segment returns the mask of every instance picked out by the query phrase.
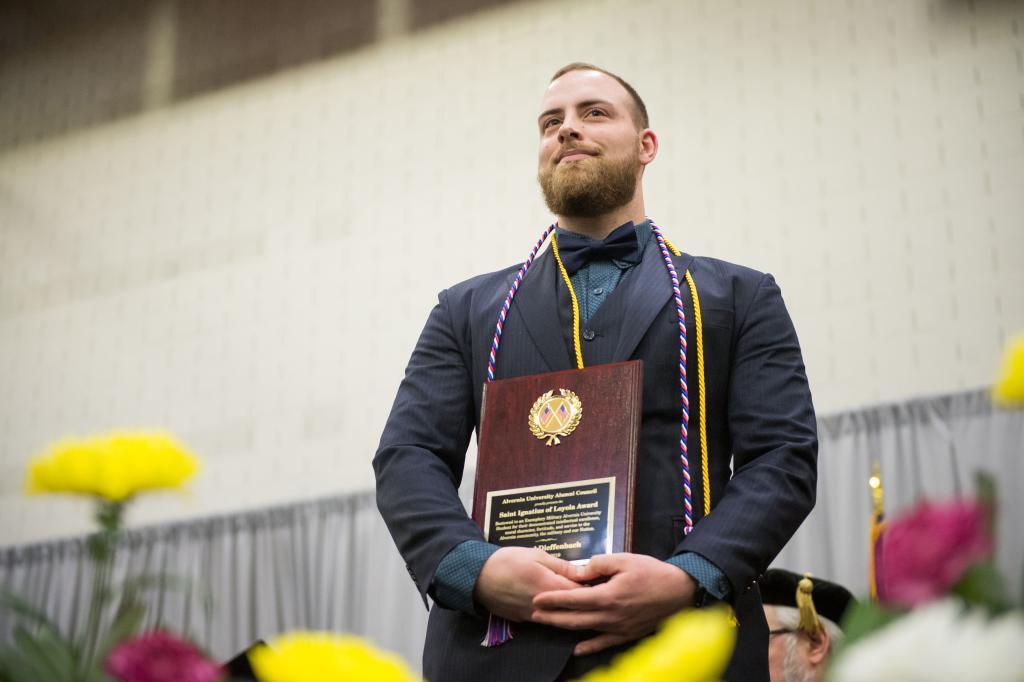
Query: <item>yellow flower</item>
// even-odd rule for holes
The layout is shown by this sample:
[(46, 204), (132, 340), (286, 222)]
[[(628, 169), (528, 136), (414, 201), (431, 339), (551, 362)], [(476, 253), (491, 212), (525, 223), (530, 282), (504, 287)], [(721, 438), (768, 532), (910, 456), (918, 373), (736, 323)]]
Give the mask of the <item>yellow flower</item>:
[(60, 492), (89, 494), (115, 501), (122, 501), (143, 490), (178, 487), (194, 474), (198, 465), (196, 458), (166, 434), (125, 432), (78, 440), (64, 440), (55, 444), (45, 453), (36, 457), (29, 463), (28, 486), (30, 493), (47, 493)]
[(1000, 378), (993, 387), (993, 398), (996, 403), (1006, 405), (1015, 405), (1024, 407), (1024, 336), (1020, 336), (1013, 341), (1008, 346), (1002, 374)]
[(668, 619), (657, 634), (643, 641), (614, 660), (610, 667), (594, 671), (583, 677), (579, 682), (647, 682), (651, 680), (671, 680), (675, 682), (715, 682), (720, 680), (733, 648), (736, 634), (733, 617), (728, 609), (721, 607), (699, 610), (686, 610)]
[(295, 631), (282, 636), (269, 646), (260, 646), (250, 652), (249, 659), (258, 680), (266, 682), (418, 682), (417, 678), (397, 656), (378, 650), (361, 638), (324, 632)]

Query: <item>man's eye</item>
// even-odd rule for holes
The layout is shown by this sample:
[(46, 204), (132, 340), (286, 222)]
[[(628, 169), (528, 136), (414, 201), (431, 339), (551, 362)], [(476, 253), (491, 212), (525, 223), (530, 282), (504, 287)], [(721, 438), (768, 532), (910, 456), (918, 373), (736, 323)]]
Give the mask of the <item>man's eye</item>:
[(552, 125), (560, 123), (559, 119), (553, 118), (549, 118), (551, 119), (547, 119), (544, 123), (544, 128), (550, 128)]
[(606, 115), (604, 111), (599, 109), (592, 109), (587, 112), (587, 116), (595, 115), (595, 114), (599, 116), (604, 116)]

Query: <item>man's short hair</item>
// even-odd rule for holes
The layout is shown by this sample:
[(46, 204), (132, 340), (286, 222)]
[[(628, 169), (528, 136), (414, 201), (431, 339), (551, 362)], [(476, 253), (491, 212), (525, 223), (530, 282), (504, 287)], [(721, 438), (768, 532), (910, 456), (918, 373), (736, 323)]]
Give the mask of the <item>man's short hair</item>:
[(553, 82), (567, 73), (574, 71), (595, 71), (606, 75), (612, 78), (622, 85), (629, 94), (633, 101), (633, 105), (631, 114), (635, 124), (640, 129), (645, 129), (649, 127), (649, 119), (646, 107), (642, 99), (632, 86), (618, 75), (592, 64), (581, 62), (573, 62), (559, 69), (552, 77), (549, 82)]

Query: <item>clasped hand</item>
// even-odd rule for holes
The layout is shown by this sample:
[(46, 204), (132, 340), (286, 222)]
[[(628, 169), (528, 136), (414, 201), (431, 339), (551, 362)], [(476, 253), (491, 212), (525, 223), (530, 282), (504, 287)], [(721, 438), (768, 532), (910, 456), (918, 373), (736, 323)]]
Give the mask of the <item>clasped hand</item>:
[(692, 604), (696, 586), (691, 577), (679, 568), (649, 556), (627, 553), (597, 555), (584, 567), (554, 557), (539, 549), (506, 547), (495, 552), (485, 564), (476, 585), (475, 594), (478, 601), (492, 613), (513, 621), (530, 621), (573, 630), (596, 630), (600, 635), (579, 643), (574, 650), (575, 655), (591, 654), (611, 646), (635, 640), (652, 632), (663, 619)]

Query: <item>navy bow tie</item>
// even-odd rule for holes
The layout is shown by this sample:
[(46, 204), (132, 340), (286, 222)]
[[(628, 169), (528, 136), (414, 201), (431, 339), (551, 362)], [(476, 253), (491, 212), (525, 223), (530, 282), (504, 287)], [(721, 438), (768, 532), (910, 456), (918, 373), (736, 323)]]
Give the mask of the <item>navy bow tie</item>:
[(569, 274), (572, 275), (593, 260), (612, 259), (634, 263), (640, 263), (640, 257), (635, 227), (633, 222), (629, 222), (617, 228), (603, 240), (598, 241), (563, 231), (558, 238), (558, 251), (564, 266)]

